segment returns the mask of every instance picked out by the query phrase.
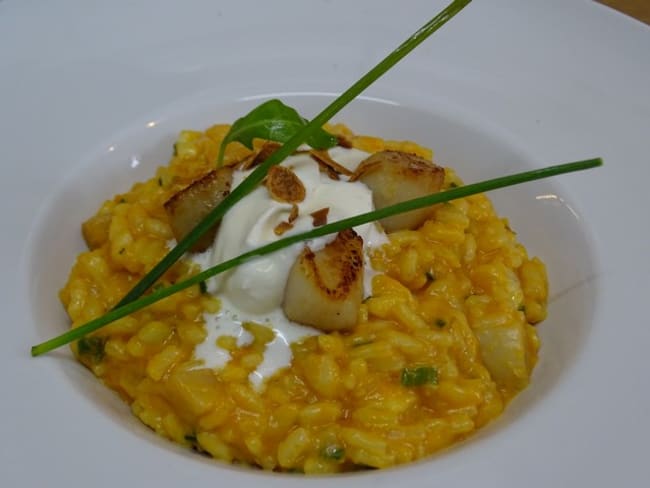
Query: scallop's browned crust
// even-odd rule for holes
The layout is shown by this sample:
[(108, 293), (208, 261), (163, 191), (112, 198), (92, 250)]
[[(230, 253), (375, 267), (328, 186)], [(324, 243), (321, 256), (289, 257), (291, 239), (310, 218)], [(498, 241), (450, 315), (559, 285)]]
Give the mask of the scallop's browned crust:
[(283, 307), (285, 314), (290, 320), (314, 327), (324, 331), (349, 330), (355, 327), (359, 309), (363, 296), (363, 240), (351, 228), (339, 233), (335, 239), (321, 250), (314, 252), (308, 247), (304, 249), (291, 268), (286, 286)]
[[(230, 193), (232, 182), (233, 169), (229, 167), (222, 167), (208, 173), (171, 197), (164, 205), (166, 211), (170, 219), (170, 224), (175, 238), (178, 242), (183, 238), (213, 209)], [(201, 252), (207, 249), (213, 242), (218, 228), (217, 224), (207, 232), (189, 249), (193, 252)]]
[[(372, 191), (375, 208), (379, 209), (405, 201), (438, 192), (442, 187), (444, 180), (444, 169), (425, 159), (413, 154), (397, 151), (381, 151), (370, 156), (361, 163), (351, 177), (351, 181), (358, 180), (367, 185)], [(386, 232), (417, 228), (430, 216), (431, 208), (427, 207), (379, 220)]]

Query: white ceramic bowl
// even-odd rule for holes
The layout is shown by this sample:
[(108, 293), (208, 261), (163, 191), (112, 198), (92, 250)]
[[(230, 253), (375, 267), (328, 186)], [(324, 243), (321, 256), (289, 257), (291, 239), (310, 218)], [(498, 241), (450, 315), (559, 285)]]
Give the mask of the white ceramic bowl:
[(406, 9), (391, 2), (290, 2), (218, 5), (212, 2), (110, 4), (67, 0), (56, 5), (0, 2), (0, 131), (4, 173), (2, 193), (5, 338), (1, 343), (3, 397), (1, 423), (5, 439), (0, 460), (4, 480), (15, 486), (78, 484), (89, 479), (94, 486), (149, 484), (172, 487), (186, 482), (281, 486), (341, 484), (358, 487), (399, 483), (484, 486), (609, 485), (619, 479), (640, 485), (644, 474), (643, 449), (650, 432), (646, 418), (650, 399), (643, 374), (650, 365), (645, 353), (650, 334), (644, 323), (649, 265), (645, 253), (650, 232), (646, 218), (650, 116), (648, 96), (650, 37), (648, 28), (586, 1), (476, 2), (336, 117), (357, 131), (395, 139), (410, 139), (433, 148), (437, 162), (455, 167), (466, 183), (564, 161), (603, 155), (605, 168), (494, 192), (491, 196), (529, 250), (547, 262), (551, 284), (550, 316), (540, 327), (543, 349), (531, 386), (512, 403), (502, 417), (463, 444), (436, 457), (400, 468), (329, 478), (309, 478), (256, 472), (214, 463), (154, 436), (131, 415), (127, 407), (73, 360), (66, 348), (39, 359), (28, 358), (29, 346), (65, 330), (67, 321), (56, 295), (82, 245), (78, 226), (107, 198), (154, 173), (156, 167), (167, 162), (178, 130), (231, 121), (269, 96), (278, 96), (310, 117), (444, 4), (415, 1)]

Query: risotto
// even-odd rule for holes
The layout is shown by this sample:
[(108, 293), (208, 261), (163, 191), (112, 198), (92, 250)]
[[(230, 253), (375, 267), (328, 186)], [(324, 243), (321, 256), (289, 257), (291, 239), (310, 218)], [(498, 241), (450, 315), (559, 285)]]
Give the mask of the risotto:
[[(545, 318), (547, 295), (546, 267), (538, 258), (530, 258), (506, 220), (497, 215), (486, 195), (476, 195), (429, 208), (424, 222), (413, 229), (395, 230), (365, 255), (367, 268), (373, 270), (352, 327), (327, 331), (306, 327), (288, 344), (285, 363), (267, 373), (260, 382), (251, 375), (263, 367), (277, 335), (270, 320), (240, 320), (247, 341), (231, 333), (216, 334), (208, 324), (226, 305), (211, 283), (189, 288), (109, 325), (72, 345), (76, 357), (109, 387), (117, 392), (141, 421), (162, 436), (214, 458), (279, 471), (331, 473), (368, 468), (383, 468), (420, 459), (463, 439), (500, 414), (509, 400), (527, 385), (540, 347), (534, 325)], [(176, 142), (171, 163), (158, 169), (155, 176), (106, 202), (81, 228), (89, 250), (80, 254), (60, 295), (74, 328), (109, 311), (169, 250), (175, 236), (165, 202), (213, 170), (219, 146), (230, 126), (216, 125), (203, 132), (183, 131)], [(343, 125), (327, 127), (351, 148), (370, 154), (388, 150), (413, 154), (431, 161), (432, 151), (415, 144), (355, 135)], [(190, 255), (175, 264), (154, 287), (169, 285), (200, 272), (200, 261)], [(266, 145), (256, 140), (252, 151), (237, 143), (229, 144), (225, 156), (226, 167), (256, 157)], [(444, 168), (441, 190), (463, 184), (451, 168)], [(206, 347), (225, 359), (212, 365)]]

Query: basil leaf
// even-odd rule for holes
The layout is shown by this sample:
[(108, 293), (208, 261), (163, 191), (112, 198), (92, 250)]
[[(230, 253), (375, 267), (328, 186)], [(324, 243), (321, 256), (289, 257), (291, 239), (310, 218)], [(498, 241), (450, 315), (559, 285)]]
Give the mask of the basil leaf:
[[(308, 121), (299, 115), (297, 111), (275, 98), (260, 105), (244, 116), (235, 121), (221, 143), (218, 159), (217, 166), (221, 166), (226, 146), (232, 142), (239, 142), (250, 149), (253, 149), (253, 139), (257, 138), (270, 140), (283, 143), (287, 141), (307, 125)], [(307, 144), (316, 149), (326, 149), (338, 144), (338, 139), (321, 128), (306, 140)]]

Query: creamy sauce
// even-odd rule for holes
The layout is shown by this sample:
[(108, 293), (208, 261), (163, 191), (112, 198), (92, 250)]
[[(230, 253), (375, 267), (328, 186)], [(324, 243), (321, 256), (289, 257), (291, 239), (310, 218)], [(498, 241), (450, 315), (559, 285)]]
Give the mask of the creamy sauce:
[[(334, 238), (333, 234), (308, 241), (298, 243), (267, 256), (259, 257), (212, 279), (207, 283), (208, 291), (221, 299), (221, 310), (216, 314), (205, 314), (208, 337), (195, 348), (195, 358), (202, 360), (205, 367), (220, 368), (230, 360), (230, 353), (216, 345), (217, 338), (224, 335), (235, 336), (240, 346), (249, 344), (253, 337), (241, 326), (248, 321), (271, 327), (275, 333), (275, 339), (267, 345), (263, 361), (249, 377), (252, 384), (261, 388), (265, 379), (292, 362), (290, 344), (306, 336), (318, 334), (318, 330), (289, 321), (281, 309), (286, 281), (291, 267), (306, 244), (314, 251), (321, 249)], [(204, 269), (284, 237), (313, 229), (313, 220), (310, 214), (325, 207), (329, 208), (327, 221), (332, 222), (374, 210), (371, 191), (362, 183), (331, 179), (319, 170), (318, 164), (307, 154), (299, 154), (286, 159), (281, 165), (293, 170), (306, 188), (306, 199), (298, 204), (299, 214), (291, 229), (281, 236), (274, 234), (275, 226), (288, 219), (292, 205), (272, 200), (265, 186), (260, 186), (232, 207), (224, 217), (213, 246), (204, 253), (192, 256), (193, 260)], [(370, 264), (368, 254), (371, 249), (387, 242), (386, 235), (372, 222), (354, 228), (364, 241), (364, 292), (367, 297), (370, 293), (370, 282), (374, 272)], [(330, 150), (330, 156), (343, 166), (353, 171), (369, 154), (362, 151), (338, 147)], [(237, 186), (249, 175), (251, 171), (236, 171), (233, 176), (233, 187)]]

